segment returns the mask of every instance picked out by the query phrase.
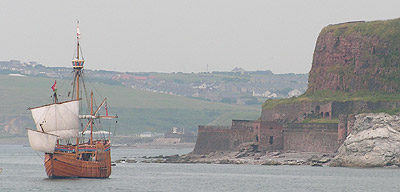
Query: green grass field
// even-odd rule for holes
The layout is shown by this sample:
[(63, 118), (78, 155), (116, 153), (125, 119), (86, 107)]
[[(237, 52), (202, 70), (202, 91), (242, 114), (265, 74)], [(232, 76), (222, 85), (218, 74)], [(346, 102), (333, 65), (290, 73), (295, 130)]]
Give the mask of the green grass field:
[[(119, 86), (91, 83), (86, 80), (86, 87), (88, 91), (93, 90), (96, 100), (96, 104), (101, 104), (102, 98), (107, 97), (108, 102), (109, 114), (116, 114), (119, 116), (118, 123), (117, 135), (126, 135), (139, 133), (144, 131), (165, 132), (170, 130), (173, 126), (186, 128), (187, 132), (196, 132), (198, 124), (230, 124), (231, 119), (257, 119), (260, 115), (261, 108), (218, 103), (183, 97), (143, 91)], [(7, 116), (30, 116), (30, 112), (25, 109), (32, 107), (52, 102), (52, 91), (50, 88), (54, 82), (54, 79), (47, 78), (27, 77), (13, 77), (0, 75), (0, 108), (1, 106), (0, 120), (4, 120)], [(71, 86), (71, 81), (62, 81), (57, 80), (58, 92), (60, 100), (68, 100), (67, 94)], [(105, 123), (102, 127), (107, 130), (109, 126)], [(114, 130), (114, 124), (111, 124), (111, 129)], [(105, 113), (103, 108), (101, 114)], [(83, 113), (88, 110), (82, 110)]]

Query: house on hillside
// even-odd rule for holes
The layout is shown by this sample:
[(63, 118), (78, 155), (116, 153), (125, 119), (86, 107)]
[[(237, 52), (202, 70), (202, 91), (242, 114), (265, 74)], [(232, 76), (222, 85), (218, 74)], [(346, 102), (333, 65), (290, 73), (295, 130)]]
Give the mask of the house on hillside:
[(253, 90), (252, 92), (252, 96), (255, 97), (267, 97), (271, 95), (271, 92), (269, 91), (262, 92), (261, 90), (261, 92), (256, 90)]
[(302, 94), (302, 92), (297, 89), (294, 89), (288, 93), (288, 96), (291, 97), (296, 97)]
[(172, 129), (172, 133), (175, 134), (184, 134), (184, 128), (173, 127)]
[(142, 132), (144, 133), (140, 133), (139, 136), (141, 138), (153, 138), (154, 136), (155, 135), (151, 132)]

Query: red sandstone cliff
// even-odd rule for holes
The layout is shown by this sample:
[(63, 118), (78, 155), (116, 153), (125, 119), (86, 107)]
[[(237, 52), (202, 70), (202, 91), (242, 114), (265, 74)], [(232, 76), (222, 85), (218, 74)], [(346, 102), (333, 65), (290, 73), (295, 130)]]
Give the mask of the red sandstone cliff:
[(317, 40), (313, 58), (312, 68), (309, 74), (309, 81), (307, 93), (311, 93), (320, 90), (335, 90), (348, 92), (365, 91), (376, 91), (388, 93), (400, 92), (400, 19), (393, 20), (368, 22), (353, 22), (327, 26), (321, 32)]

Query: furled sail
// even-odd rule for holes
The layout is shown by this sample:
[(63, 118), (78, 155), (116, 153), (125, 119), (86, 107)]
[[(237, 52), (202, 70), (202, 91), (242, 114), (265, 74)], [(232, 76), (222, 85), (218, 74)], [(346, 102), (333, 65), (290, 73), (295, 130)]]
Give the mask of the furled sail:
[(65, 102), (46, 105), (40, 107), (30, 108), (36, 127), (39, 132), (43, 132), (59, 136), (60, 139), (64, 139), (69, 138), (78, 137), (79, 125), (79, 100), (74, 100), (70, 101)]
[(32, 149), (43, 152), (48, 153), (54, 153), (55, 148), (57, 139), (57, 136), (29, 129), (28, 130), (28, 136), (30, 145)]

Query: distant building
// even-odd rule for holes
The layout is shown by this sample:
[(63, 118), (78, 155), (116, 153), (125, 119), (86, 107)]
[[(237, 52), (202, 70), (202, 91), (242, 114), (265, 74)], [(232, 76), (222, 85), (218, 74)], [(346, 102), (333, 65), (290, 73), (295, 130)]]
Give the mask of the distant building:
[(208, 86), (204, 83), (200, 84), (194, 84), (193, 83), (192, 88), (197, 89), (197, 88), (200, 89), (206, 89), (207, 87)]
[(273, 93), (267, 96), (269, 98), (276, 98), (278, 95), (275, 93)]
[[(268, 91), (262, 92), (258, 92), (254, 90), (253, 89), (252, 96), (257, 97), (269, 97), (271, 94), (272, 93)], [(273, 94), (277, 95), (274, 93), (273, 93)]]
[(184, 128), (173, 127), (172, 129), (172, 133), (175, 134), (184, 134)]
[(196, 142), (197, 136), (192, 133), (185, 133), (185, 132), (184, 128), (173, 127), (171, 131), (166, 133), (165, 132), (164, 138), (173, 138), (178, 139), (180, 140), (176, 140), (175, 139), (176, 143), (183, 142), (188, 142), (192, 143)]
[(154, 137), (154, 134), (151, 132), (142, 132), (144, 133), (140, 133), (139, 136), (141, 138), (150, 138)]
[(294, 89), (288, 93), (288, 96), (291, 97), (296, 97), (302, 94), (302, 92), (297, 89)]
[(197, 88), (202, 89), (206, 89), (207, 87), (207, 85), (205, 83), (201, 85)]
[(136, 80), (146, 80), (149, 79), (145, 76), (134, 76), (133, 78)]
[(242, 73), (246, 72), (246, 70), (242, 68), (236, 67), (233, 69), (232, 68), (232, 72), (238, 72)]

